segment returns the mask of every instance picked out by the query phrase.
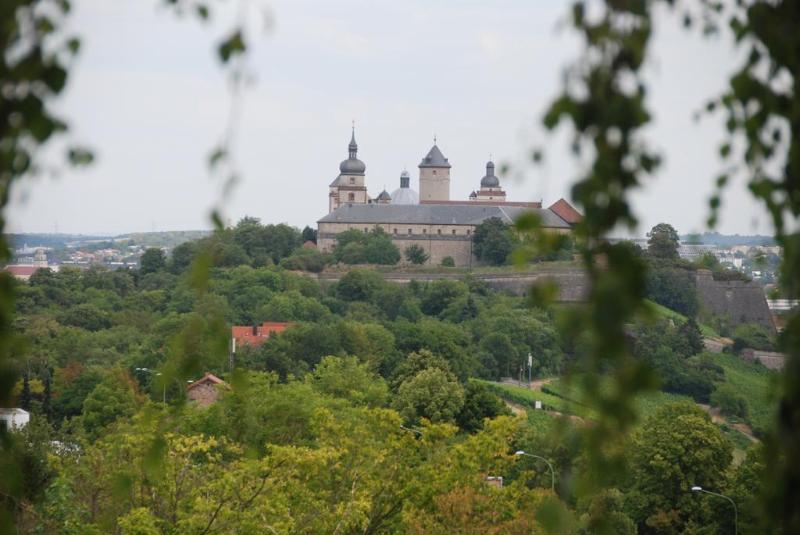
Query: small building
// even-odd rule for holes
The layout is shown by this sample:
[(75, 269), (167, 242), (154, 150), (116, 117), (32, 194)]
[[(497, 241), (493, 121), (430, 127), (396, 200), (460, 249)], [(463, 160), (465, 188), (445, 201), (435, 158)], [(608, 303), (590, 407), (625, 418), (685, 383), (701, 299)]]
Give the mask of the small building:
[(14, 277), (20, 280), (26, 281), (30, 279), (33, 274), (40, 269), (40, 266), (35, 265), (31, 264), (15, 264), (13, 265), (7, 265), (3, 270), (9, 273)]
[(187, 398), (201, 406), (206, 407), (214, 403), (218, 400), (221, 388), (229, 388), (227, 383), (213, 374), (206, 372), (202, 378), (193, 382), (187, 386)]
[(20, 408), (0, 408), (0, 426), (8, 430), (19, 430), (26, 426), (30, 419), (30, 415), (28, 411)]
[(256, 347), (262, 344), (273, 334), (282, 333), (287, 327), (291, 326), (291, 322), (264, 322), (260, 325), (246, 326), (232, 326), (231, 331), (232, 339), (231, 352), (236, 353), (237, 347), (247, 346)]

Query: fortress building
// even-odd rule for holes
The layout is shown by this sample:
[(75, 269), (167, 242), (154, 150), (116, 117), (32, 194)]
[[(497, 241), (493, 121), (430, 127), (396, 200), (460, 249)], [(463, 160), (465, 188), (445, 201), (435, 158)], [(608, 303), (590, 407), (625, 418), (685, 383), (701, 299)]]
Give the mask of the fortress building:
[(496, 217), (511, 225), (523, 212), (533, 211), (538, 214), (543, 226), (553, 232), (568, 233), (581, 216), (566, 200), (562, 199), (545, 209), (540, 202), (509, 202), (495, 172), (495, 164), (489, 160), (478, 190), (472, 192), (467, 200), (450, 200), (451, 165), (436, 142), (419, 164), (419, 194), (410, 187), (410, 174), (404, 170), (400, 176), (400, 187), (389, 194), (385, 189), (374, 199), (368, 196), (365, 179), (366, 165), (357, 158), (357, 146), (353, 130), (348, 150), (350, 156), (339, 165), (340, 173), (329, 186), (329, 213), (318, 221), (318, 247), (323, 251), (330, 251), (335, 247), (337, 234), (352, 229), (368, 232), (375, 227), (380, 227), (389, 234), (401, 253), (409, 246), (415, 244), (423, 247), (428, 255), (430, 264), (439, 265), (445, 257), (452, 257), (456, 266), (471, 266), (477, 264), (472, 248), (472, 235), (476, 226), (488, 218)]

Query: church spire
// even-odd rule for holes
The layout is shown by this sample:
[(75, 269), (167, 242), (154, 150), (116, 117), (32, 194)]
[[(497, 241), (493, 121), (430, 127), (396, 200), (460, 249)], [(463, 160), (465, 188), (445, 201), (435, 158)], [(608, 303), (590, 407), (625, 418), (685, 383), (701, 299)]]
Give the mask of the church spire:
[(351, 159), (355, 159), (357, 154), (358, 147), (354, 135), (354, 120), (352, 124), (351, 140), (348, 147), (349, 151), (349, 156)]

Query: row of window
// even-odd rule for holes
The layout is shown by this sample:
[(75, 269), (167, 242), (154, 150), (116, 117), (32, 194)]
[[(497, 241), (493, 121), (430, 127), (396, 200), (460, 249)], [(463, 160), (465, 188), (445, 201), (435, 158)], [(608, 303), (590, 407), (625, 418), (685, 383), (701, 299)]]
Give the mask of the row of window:
[[(413, 231), (412, 227), (407, 229), (407, 234), (412, 235)], [(457, 230), (452, 228), (451, 233), (453, 235), (457, 235)], [(399, 230), (395, 227), (393, 230), (393, 234), (397, 235)], [(437, 234), (442, 236), (442, 229), (437, 229)], [(467, 228), (466, 235), (471, 235), (471, 230)], [(364, 231), (365, 233), (369, 232), (369, 227), (364, 227)], [(423, 228), (422, 230), (422, 234), (427, 234), (427, 229)]]

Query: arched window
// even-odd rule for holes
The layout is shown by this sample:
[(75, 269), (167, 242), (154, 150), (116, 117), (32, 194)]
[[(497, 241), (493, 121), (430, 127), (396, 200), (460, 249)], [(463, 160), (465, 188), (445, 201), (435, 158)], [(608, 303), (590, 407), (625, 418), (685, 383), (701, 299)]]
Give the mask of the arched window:
[(348, 199), (349, 201), (353, 201), (355, 200), (355, 196), (354, 193), (349, 193), (348, 195)]

